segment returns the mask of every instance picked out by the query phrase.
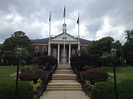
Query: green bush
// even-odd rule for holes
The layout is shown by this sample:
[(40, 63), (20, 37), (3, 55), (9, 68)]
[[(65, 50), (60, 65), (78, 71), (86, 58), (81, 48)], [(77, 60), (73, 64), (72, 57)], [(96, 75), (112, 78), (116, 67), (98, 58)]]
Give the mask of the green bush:
[(119, 83), (118, 87), (119, 99), (133, 99), (133, 79), (126, 79), (128, 80), (124, 80)]
[[(0, 85), (0, 99), (15, 99), (15, 90), (16, 86), (14, 85), (17, 84), (13, 81), (7, 82), (2, 82), (1, 80)], [(28, 82), (19, 82), (18, 85), (18, 97), (19, 95), (18, 99), (33, 99), (33, 95), (32, 91), (33, 89), (32, 85)]]
[(109, 82), (105, 81), (103, 82), (99, 82), (95, 84), (93, 89), (92, 90), (92, 99), (114, 99), (114, 91), (113, 82)]

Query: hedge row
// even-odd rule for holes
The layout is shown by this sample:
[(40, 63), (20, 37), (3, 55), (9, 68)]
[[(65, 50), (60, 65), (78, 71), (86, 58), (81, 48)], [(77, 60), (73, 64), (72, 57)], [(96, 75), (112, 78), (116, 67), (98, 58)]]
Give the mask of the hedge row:
[[(113, 82), (109, 82), (105, 81), (107, 82), (100, 82), (96, 83), (93, 89), (92, 90), (92, 99), (114, 99), (114, 86)], [(133, 79), (126, 79), (128, 80), (124, 80), (117, 84), (117, 87), (118, 99), (133, 99), (133, 92), (132, 94), (133, 90)]]
[[(13, 81), (7, 82), (2, 82), (1, 80), (0, 85), (0, 99), (15, 99), (15, 93), (16, 85), (14, 84), (17, 84)], [(33, 99), (33, 92), (32, 94), (33, 86), (28, 82), (21, 82), (23, 81), (19, 82), (18, 87), (18, 99)]]
[(48, 71), (40, 70), (42, 69), (38, 70), (32, 70), (28, 69), (30, 70), (25, 70), (25, 71), (20, 73), (19, 76), (20, 80), (25, 81), (34, 81), (36, 83), (38, 79), (40, 79), (44, 81), (46, 78), (48, 74)]

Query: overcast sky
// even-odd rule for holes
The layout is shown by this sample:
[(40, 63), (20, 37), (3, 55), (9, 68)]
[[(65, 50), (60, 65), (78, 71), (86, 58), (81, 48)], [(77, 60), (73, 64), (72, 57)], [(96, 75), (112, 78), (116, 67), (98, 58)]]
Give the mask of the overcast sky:
[(73, 36), (77, 36), (78, 32), (77, 17), (78, 19), (78, 11), (80, 14), (79, 18), (80, 20), (80, 37), (85, 39), (92, 40), (97, 40), (103, 37), (110, 36), (114, 38), (116, 40), (120, 40), (123, 44), (126, 40), (125, 39), (125, 32), (124, 34), (125, 29), (133, 29), (133, 0), (0, 0), (0, 43), (3, 43), (5, 39), (9, 37), (16, 31), (24, 31), (29, 38), (32, 39), (39, 39), (48, 37), (49, 27), (49, 21), (48, 21), (50, 10), (51, 12), (51, 36), (59, 35), (62, 31), (63, 18), (63, 14), (64, 6), (66, 6), (66, 16), (67, 32)]

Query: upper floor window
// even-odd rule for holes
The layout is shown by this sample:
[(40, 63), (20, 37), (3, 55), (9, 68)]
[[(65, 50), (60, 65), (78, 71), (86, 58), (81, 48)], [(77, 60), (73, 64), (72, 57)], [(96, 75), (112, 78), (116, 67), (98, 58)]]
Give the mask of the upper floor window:
[(65, 37), (61, 38), (64, 39), (68, 39)]

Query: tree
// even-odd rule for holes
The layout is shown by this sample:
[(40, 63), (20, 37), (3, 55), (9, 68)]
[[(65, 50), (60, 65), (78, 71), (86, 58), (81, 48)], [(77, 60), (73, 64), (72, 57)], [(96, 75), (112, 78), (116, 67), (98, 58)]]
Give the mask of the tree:
[(15, 64), (16, 62), (16, 49), (17, 47), (21, 47), (22, 49), (22, 54), (23, 58), (22, 56), (21, 59), (25, 59), (28, 63), (29, 61), (33, 55), (34, 53), (34, 49), (31, 42), (30, 41), (30, 40), (25, 34), (23, 31), (18, 31), (14, 32), (12, 35), (11, 33), (11, 37), (7, 38), (4, 42), (1, 47), (1, 52), (3, 53), (2, 55), (2, 59), (3, 59), (5, 64)]
[(133, 41), (133, 30), (125, 30), (126, 36), (127, 41)]
[(104, 65), (110, 65), (111, 63), (111, 56), (110, 51), (113, 47), (114, 48), (117, 50), (117, 56), (116, 54), (117, 58), (117, 64), (119, 64), (120, 66), (123, 55), (122, 57), (123, 53), (122, 55), (123, 52), (123, 49), (121, 44), (120, 41), (116, 40), (118, 41), (113, 41), (115, 40), (111, 37), (105, 37), (96, 41), (92, 41), (94, 42), (90, 45), (89, 46), (88, 52), (91, 54), (97, 54), (101, 56), (101, 57), (104, 61)]
[(114, 40), (112, 37), (105, 37), (96, 41), (92, 41), (94, 42), (90, 45), (89, 46), (89, 51), (88, 49), (89, 53), (94, 54), (99, 54), (100, 56), (104, 53), (107, 52), (105, 53), (110, 53), (110, 51), (112, 47), (112, 45), (111, 45)]
[(128, 65), (132, 65), (133, 67), (133, 42), (131, 41), (127, 41), (124, 45), (124, 57), (126, 60), (126, 64)]

